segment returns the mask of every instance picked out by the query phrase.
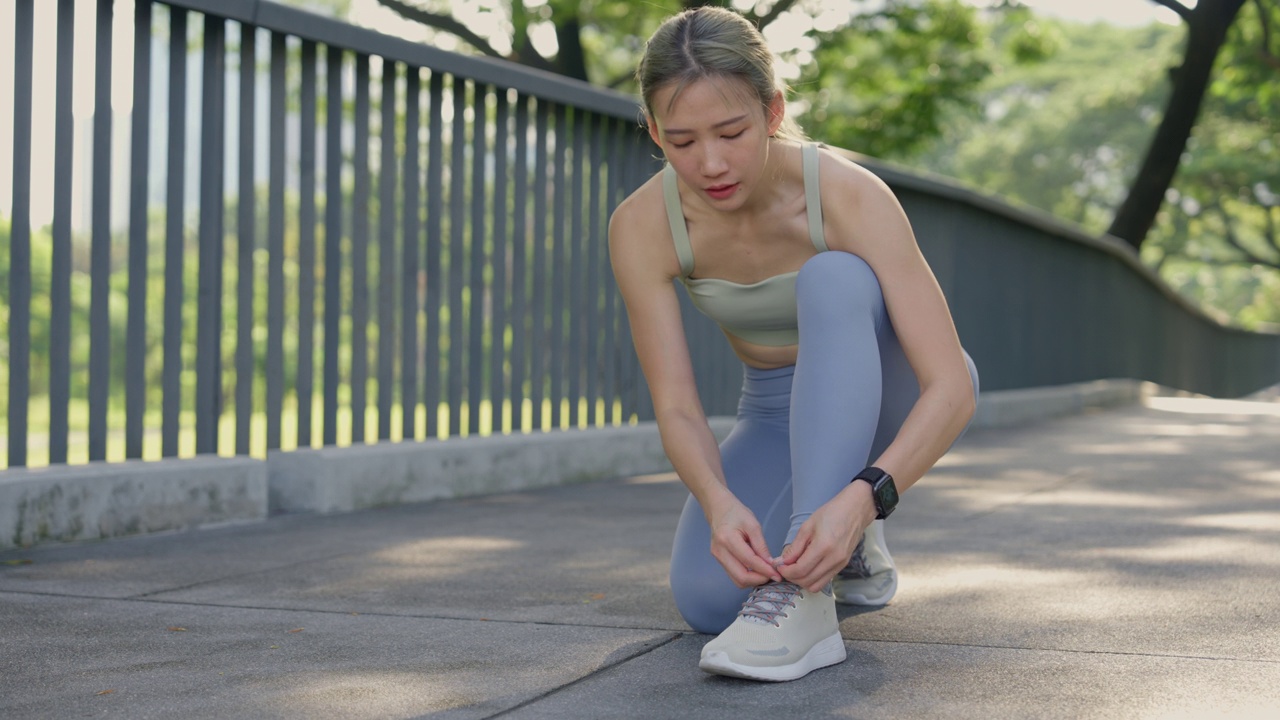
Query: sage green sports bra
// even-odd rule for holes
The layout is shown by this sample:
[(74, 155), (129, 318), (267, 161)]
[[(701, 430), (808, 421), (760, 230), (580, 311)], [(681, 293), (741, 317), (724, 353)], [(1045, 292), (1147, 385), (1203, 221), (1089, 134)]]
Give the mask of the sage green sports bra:
[[(716, 278), (690, 278), (694, 268), (694, 260), (686, 223), (683, 214), (674, 170), (669, 164), (664, 171), (663, 184), (666, 209), (681, 270), (681, 279), (695, 307), (719, 324), (725, 332), (755, 344), (781, 347), (798, 343), (797, 307), (795, 293), (797, 271), (783, 273), (749, 285)], [(819, 189), (818, 150), (816, 143), (802, 145), (802, 155), (808, 226), (811, 242), (820, 253), (828, 250), (823, 231)]]

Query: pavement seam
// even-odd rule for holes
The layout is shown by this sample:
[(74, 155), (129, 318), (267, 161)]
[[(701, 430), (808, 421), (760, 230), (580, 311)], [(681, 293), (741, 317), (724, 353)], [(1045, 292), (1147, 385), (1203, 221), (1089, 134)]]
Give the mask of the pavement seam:
[(547, 691), (537, 696), (523, 701), (513, 706), (486, 717), (485, 720), (491, 720), (511, 713), (547, 698), (555, 694), (583, 683), (599, 675), (664, 647), (682, 638), (686, 634), (682, 632), (676, 632), (665, 640), (656, 643), (652, 646), (638, 651), (609, 664), (599, 668), (570, 682)]
[(361, 554), (362, 550), (352, 550), (328, 556), (297, 561), (276, 566), (238, 573), (216, 578), (206, 579), (179, 586), (157, 589), (129, 596), (126, 599), (147, 599), (157, 595), (186, 590), (204, 585), (238, 579), (271, 572), (277, 572), (284, 569), (292, 569), (310, 564), (329, 561), (352, 555)]
[(1189, 660), (1203, 660), (1263, 664), (1268, 665), (1280, 665), (1280, 659), (1248, 658), (1178, 654), (1113, 650), (1097, 650), (1023, 646), (1008, 646), (973, 643), (963, 643), (921, 640), (890, 640), (853, 638), (845, 637), (845, 641), (869, 643), (900, 645), (925, 645), (946, 647), (1005, 650), (1093, 655), (1104, 655)]
[(295, 613), (309, 613), (330, 615), (475, 622), (495, 624), (508, 624), (556, 627), (577, 627), (595, 629), (661, 633), (683, 633), (683, 631), (669, 628), (609, 625), (604, 624), (555, 622), (549, 621), (467, 617), (451, 615), (435, 615), (371, 611), (339, 610), (329, 609), (246, 605), (162, 599), (135, 596), (121, 597), (87, 595), (33, 591), (11, 590), (0, 588), (0, 594), (27, 595), (73, 599), (225, 609)]

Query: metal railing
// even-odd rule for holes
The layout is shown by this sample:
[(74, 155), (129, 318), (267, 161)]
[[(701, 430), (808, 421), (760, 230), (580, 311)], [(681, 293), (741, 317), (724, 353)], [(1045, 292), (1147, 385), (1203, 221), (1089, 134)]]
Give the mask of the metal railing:
[[(261, 0), (133, 0), (131, 18), (114, 18), (114, 0), (17, 0), (12, 4), (13, 94), (12, 162), (12, 199), (2, 296), (7, 347), (5, 466), (223, 453), (258, 456), (288, 448), (616, 424), (653, 417), (607, 260), (605, 227), (612, 208), (658, 167), (631, 98), (518, 66), (449, 53)], [(870, 163), (899, 193), (950, 302), (962, 339), (978, 364), (987, 390), (1113, 377), (1141, 378), (1211, 394), (1235, 395), (1280, 381), (1280, 338), (1226, 328), (1186, 304), (1119, 246), (960, 188)], [(709, 414), (732, 414), (742, 374), (721, 334), (680, 295), (703, 403)], [(93, 67), (92, 120), (74, 112), (76, 68)], [(130, 66), (121, 70), (112, 44), (122, 22), (133, 28)], [(132, 77), (130, 109), (112, 111), (113, 86)], [(75, 14), (96, 10), (94, 40), (76, 36)], [(53, 80), (37, 87), (37, 52), (54, 54)], [(54, 27), (56, 48), (36, 42), (37, 17)], [(31, 209), (47, 199), (52, 224), (40, 226)]]
[[(51, 146), (32, 145), (34, 15), (53, 6), (18, 0), (14, 13), (13, 209), (9, 239), (7, 465), (41, 464), (216, 452), (258, 455), (281, 448), (615, 424), (646, 413), (646, 398), (607, 261), (605, 224), (614, 205), (654, 170), (652, 146), (639, 130), (634, 100), (519, 66), (455, 55), (268, 2), (193, 0), (134, 3), (127, 221), (112, 223), (111, 202), (121, 167), (113, 167), (112, 86), (123, 74), (113, 66), (113, 1), (97, 0), (95, 42), (75, 36), (76, 0), (56, 2), (56, 79), (51, 112), (57, 128)], [(93, 63), (92, 160), (86, 173), (93, 200), (87, 234), (72, 228), (72, 187), (82, 178), (72, 162), (74, 67)], [(48, 232), (31, 226), (32, 165), (53, 157), (53, 222)], [(33, 244), (49, 258), (47, 275), (33, 269)], [(48, 410), (33, 432), (32, 410)]]
[(984, 391), (1055, 385), (1111, 378), (1139, 379), (1217, 397), (1238, 397), (1280, 382), (1280, 334), (1249, 332), (1223, 324), (1192, 305), (1147, 268), (1123, 242), (1109, 237), (1094, 237), (1045, 213), (1020, 209), (942, 179), (930, 178), (857, 157), (883, 178), (896, 192), (912, 222), (922, 249), (949, 300), (960, 336), (978, 366)]

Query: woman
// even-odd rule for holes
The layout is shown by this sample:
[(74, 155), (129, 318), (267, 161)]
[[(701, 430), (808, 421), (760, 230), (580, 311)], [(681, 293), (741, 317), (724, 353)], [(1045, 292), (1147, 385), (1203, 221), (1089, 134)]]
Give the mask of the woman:
[[(835, 598), (859, 604), (883, 604), (893, 595), (897, 579), (880, 526), (898, 499), (935, 463), (965, 428), (974, 410), (978, 379), (958, 340), (945, 300), (894, 196), (875, 176), (840, 157), (805, 142), (785, 116), (784, 96), (774, 79), (771, 54), (757, 29), (732, 11), (703, 7), (669, 18), (650, 39), (637, 73), (649, 132), (669, 164), (617, 207), (610, 224), (611, 263), (626, 306), (666, 454), (690, 492), (674, 541), (671, 582), (678, 609), (695, 630), (721, 634), (704, 648), (699, 666), (709, 672), (763, 680), (789, 680), (846, 658), (835, 612)], [(736, 427), (718, 448), (699, 403), (673, 282), (683, 282), (696, 306), (719, 323), (744, 367), (744, 385)]]

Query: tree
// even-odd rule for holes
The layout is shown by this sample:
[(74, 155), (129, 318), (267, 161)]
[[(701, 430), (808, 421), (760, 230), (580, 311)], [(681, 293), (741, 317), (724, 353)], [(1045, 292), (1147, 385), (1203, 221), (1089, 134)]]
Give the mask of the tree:
[[(1172, 90), (1163, 116), (1125, 199), (1117, 211), (1108, 232), (1139, 249), (1152, 226), (1178, 169), (1182, 154), (1200, 113), (1202, 102), (1210, 83), (1214, 67), (1228, 32), (1246, 0), (1200, 0), (1193, 9), (1175, 0), (1152, 0), (1176, 12), (1186, 24), (1187, 33), (1181, 65), (1171, 72)], [(1254, 0), (1261, 10), (1265, 0)], [(1259, 14), (1265, 20), (1266, 11)]]
[[(656, 26), (658, 19), (687, 8), (711, 5), (727, 7), (732, 4), (727, 0), (689, 0), (636, 3), (610, 1), (548, 0), (530, 9), (523, 0), (509, 0), (504, 8), (491, 5), (493, 13), (505, 9), (508, 34), (500, 43), (510, 50), (501, 49), (493, 38), (482, 35), (452, 15), (450, 2), (423, 2), (419, 0), (376, 0), (407, 19), (456, 36), (476, 51), (487, 56), (504, 59), (585, 81), (594, 81), (609, 86), (617, 86), (629, 79), (629, 74), (614, 74), (608, 78), (593, 77), (589, 63), (589, 35), (604, 31), (613, 34), (621, 32), (633, 38), (644, 36), (643, 25)], [(534, 45), (531, 29), (538, 21), (549, 21), (554, 25), (557, 50), (553, 53), (541, 53)], [(762, 29), (796, 4), (796, 0), (777, 0), (766, 13), (760, 14), (750, 9), (743, 15)]]
[(977, 90), (998, 63), (1033, 63), (1047, 57), (1052, 41), (1041, 34), (1025, 8), (1013, 7), (1005, 16), (1009, 30), (999, 43), (987, 43), (989, 28), (972, 6), (947, 0), (912, 2), (888, 0), (879, 10), (852, 17), (846, 26), (815, 35), (814, 61), (806, 66), (799, 85), (805, 100), (801, 123), (825, 141), (883, 159), (906, 160), (913, 158), (941, 133), (948, 115), (977, 111)]
[[(1092, 234), (1105, 231), (1148, 144), (1171, 94), (1165, 70), (1182, 55), (1180, 27), (1157, 23), (1139, 29), (1041, 20), (1041, 31), (1058, 47), (1050, 62), (999, 68), (983, 85), (979, 98), (982, 116), (950, 115), (941, 138), (914, 163), (1077, 223)], [(1141, 251), (1141, 259), (1186, 296), (1249, 328), (1280, 321), (1280, 237), (1280, 206), (1280, 79), (1275, 68), (1275, 35), (1268, 51), (1263, 43), (1266, 28), (1280, 25), (1280, 6), (1265, 23), (1257, 17), (1258, 4), (1246, 5), (1221, 50), (1220, 67), (1207, 90), (1200, 118), (1182, 155), (1180, 169)], [(992, 29), (993, 41), (1003, 45), (1010, 30), (1005, 23)]]
[[(483, 9), (485, 23), (464, 23), (460, 4), (437, 0), (376, 0), (404, 17), (458, 39), (473, 51), (627, 91), (634, 91), (632, 75), (645, 39), (665, 17), (689, 7), (711, 5), (735, 8), (769, 36), (774, 25), (786, 26), (789, 45), (774, 43), (787, 77), (799, 90), (795, 109), (807, 130), (826, 141), (883, 157), (903, 158), (912, 154), (940, 132), (942, 117), (952, 109), (972, 106), (972, 95), (991, 70), (993, 59), (977, 9), (959, 0), (776, 0), (772, 4), (725, 0), (671, 0), (637, 3), (614, 0), (549, 0), (535, 5), (521, 0), (474, 0), (473, 7)], [(535, 31), (545, 35), (554, 26), (555, 52), (535, 48)], [(1025, 59), (1037, 54), (1036, 43), (1027, 35), (1015, 46)], [(499, 30), (481, 35), (472, 26), (482, 24)]]
[[(1036, 33), (1055, 49), (1048, 62), (1001, 65), (983, 84), (976, 100), (980, 113), (954, 113), (946, 117), (942, 137), (911, 162), (1022, 204), (1033, 206), (1078, 224), (1090, 233), (1102, 233), (1124, 193), (1124, 180), (1136, 165), (1167, 97), (1167, 88), (1160, 81), (1166, 67), (1177, 52), (1177, 30), (1157, 23), (1144, 28), (1122, 28), (1104, 24), (1088, 25), (1039, 18)], [(1024, 16), (1010, 15), (998, 19), (991, 31), (994, 44), (1005, 46), (1027, 21)]]
[(1184, 153), (1179, 175), (1143, 249), (1144, 260), (1156, 266), (1173, 285), (1204, 302), (1222, 307), (1244, 324), (1280, 323), (1280, 44), (1272, 29), (1280, 25), (1280, 5), (1252, 2), (1243, 9), (1222, 50), (1221, 67), (1207, 91), (1202, 115)]

